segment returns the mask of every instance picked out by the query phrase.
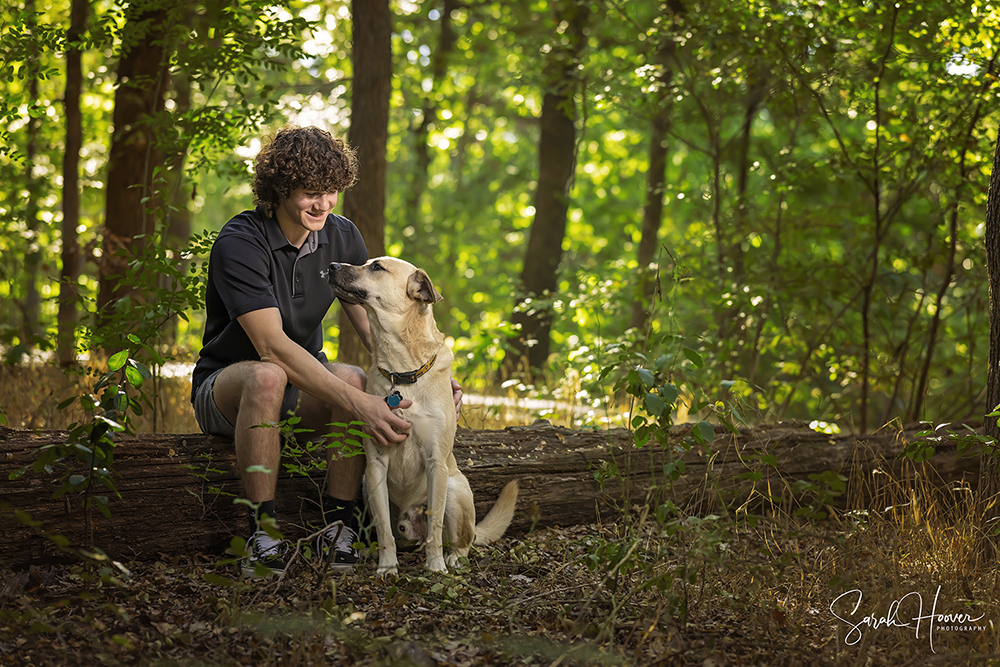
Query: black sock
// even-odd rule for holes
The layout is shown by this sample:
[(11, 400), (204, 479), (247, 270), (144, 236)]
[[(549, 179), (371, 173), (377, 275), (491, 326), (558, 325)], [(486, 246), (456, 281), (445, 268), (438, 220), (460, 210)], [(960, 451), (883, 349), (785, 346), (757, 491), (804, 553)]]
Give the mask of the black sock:
[(256, 508), (248, 506), (248, 516), (251, 532), (255, 532), (260, 529), (260, 522), (264, 514), (276, 519), (275, 501), (273, 500), (263, 501)]
[(324, 521), (327, 526), (338, 521), (342, 522), (346, 526), (351, 527), (352, 523), (354, 507), (354, 500), (345, 500), (336, 498), (325, 493), (322, 499)]

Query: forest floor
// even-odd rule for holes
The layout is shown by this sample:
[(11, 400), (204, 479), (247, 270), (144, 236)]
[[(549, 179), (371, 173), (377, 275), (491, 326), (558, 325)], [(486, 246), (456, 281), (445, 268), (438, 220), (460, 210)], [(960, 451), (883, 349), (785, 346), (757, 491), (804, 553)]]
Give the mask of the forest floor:
[[(912, 548), (911, 536), (887, 526), (871, 526), (844, 539), (843, 531), (817, 527), (780, 535), (773, 528), (740, 530), (732, 541), (704, 540), (705, 534), (689, 534), (684, 545), (649, 524), (627, 535), (619, 523), (544, 530), (473, 551), (469, 564), (448, 575), (425, 572), (417, 553), (402, 553), (400, 575), (383, 580), (375, 575), (372, 558), (348, 574), (330, 574), (311, 562), (297, 561), (281, 581), (239, 579), (235, 565), (203, 554), (109, 567), (101, 575), (95, 567), (80, 565), (32, 566), (28, 571), (4, 572), (0, 593), (0, 664), (5, 665), (456, 665), (817, 665), (1000, 664), (1000, 599), (995, 567), (973, 577), (947, 559), (954, 548), (942, 549), (938, 562), (909, 562), (906, 556), (891, 558), (886, 548)], [(635, 553), (652, 568), (621, 566)], [(601, 546), (630, 545), (609, 559)], [(912, 618), (937, 614), (916, 628)]]
[[(425, 572), (418, 553), (403, 553), (398, 577), (377, 578), (371, 555), (350, 574), (331, 574), (309, 560), (296, 561), (281, 580), (241, 580), (232, 559), (222, 554), (164, 555), (158, 560), (35, 565), (26, 570), (0, 569), (0, 665), (283, 665), (376, 665), (415, 667), (458, 665), (688, 665), (708, 667), (727, 665), (1000, 665), (1000, 566), (984, 555), (981, 525), (969, 502), (949, 501), (918, 486), (893, 485), (899, 496), (878, 501), (847, 500), (847, 510), (822, 507), (749, 515), (746, 507), (733, 507), (724, 516), (688, 514), (673, 508), (661, 514), (633, 508), (605, 523), (546, 529), (508, 536), (490, 547), (474, 549), (467, 564), (448, 575)], [(68, 389), (62, 380), (0, 371), (0, 400), (12, 425), (63, 429), (68, 415), (53, 407)], [(161, 431), (189, 432), (185, 386), (160, 397), (169, 418), (159, 423)], [(498, 428), (485, 420), (473, 428)]]

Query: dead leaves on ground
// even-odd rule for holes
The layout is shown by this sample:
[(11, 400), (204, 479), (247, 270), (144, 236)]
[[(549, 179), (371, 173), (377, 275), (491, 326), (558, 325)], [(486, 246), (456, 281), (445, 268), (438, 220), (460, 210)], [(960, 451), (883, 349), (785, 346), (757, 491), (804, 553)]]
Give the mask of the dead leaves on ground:
[(836, 633), (829, 617), (806, 607), (778, 603), (775, 582), (753, 588), (747, 569), (713, 573), (711, 591), (692, 586), (686, 619), (670, 613), (663, 594), (636, 581), (609, 582), (602, 572), (585, 566), (589, 538), (615, 539), (609, 526), (543, 530), (522, 539), (506, 539), (490, 548), (474, 551), (469, 565), (452, 575), (425, 573), (419, 553), (401, 554), (401, 575), (387, 582), (374, 576), (373, 564), (351, 573), (331, 576), (312, 563), (298, 562), (281, 582), (238, 580), (233, 569), (205, 556), (180, 557), (151, 563), (130, 563), (131, 577), (100, 577), (82, 565), (32, 567), (28, 572), (6, 573), (0, 588), (0, 664), (26, 665), (398, 665), (411, 667), (493, 665), (784, 665), (837, 663)]

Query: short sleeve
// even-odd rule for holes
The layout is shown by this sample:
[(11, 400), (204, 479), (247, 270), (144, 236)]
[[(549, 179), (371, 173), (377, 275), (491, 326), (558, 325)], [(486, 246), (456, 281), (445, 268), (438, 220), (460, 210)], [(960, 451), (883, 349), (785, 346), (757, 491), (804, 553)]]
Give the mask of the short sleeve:
[(236, 234), (228, 234), (218, 238), (213, 246), (211, 255), (212, 279), (215, 287), (231, 319), (252, 311), (279, 306), (272, 287), (272, 270), (270, 253), (260, 242), (252, 238)]
[(362, 235), (357, 226), (350, 220), (343, 218), (349, 227), (351, 238), (349, 245), (351, 258), (345, 258), (345, 263), (356, 265), (363, 265), (368, 261), (369, 257), (368, 251)]

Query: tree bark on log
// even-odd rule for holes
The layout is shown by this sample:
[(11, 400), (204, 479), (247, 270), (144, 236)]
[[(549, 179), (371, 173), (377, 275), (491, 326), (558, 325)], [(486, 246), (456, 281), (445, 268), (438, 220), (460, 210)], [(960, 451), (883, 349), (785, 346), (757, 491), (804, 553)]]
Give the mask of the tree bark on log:
[[(717, 512), (738, 507), (767, 511), (792, 509), (795, 503), (811, 501), (795, 484), (830, 470), (848, 479), (848, 487), (836, 504), (867, 509), (909, 501), (916, 480), (971, 489), (980, 465), (975, 456), (959, 457), (953, 441), (936, 442), (934, 457), (920, 465), (898, 457), (904, 446), (916, 439), (917, 427), (858, 436), (820, 434), (801, 424), (782, 424), (742, 430), (737, 435), (718, 427), (709, 451), (669, 452), (686, 437), (686, 427), (675, 428), (667, 451), (657, 446), (635, 447), (627, 430), (576, 431), (542, 423), (492, 432), (458, 429), (454, 453), (475, 494), (477, 516), (484, 516), (508, 481), (520, 481), (518, 508), (508, 534), (522, 534), (536, 527), (577, 525), (615, 519), (621, 509), (669, 498), (692, 512)], [(232, 501), (241, 494), (231, 442), (207, 435), (145, 434), (120, 438), (115, 450), (116, 482), (122, 498), (110, 497), (111, 519), (94, 512), (91, 531), (87, 529), (80, 496), (70, 493), (54, 501), (51, 496), (59, 485), (54, 476), (29, 470), (12, 481), (12, 473), (33, 463), (40, 445), (65, 442), (65, 431), (34, 432), (0, 427), (0, 563), (14, 568), (69, 558), (44, 533), (64, 535), (72, 545), (100, 547), (115, 558), (144, 560), (185, 552), (223, 553), (233, 535), (246, 537), (246, 509)], [(277, 506), (282, 529), (289, 538), (304, 537), (321, 517), (315, 503), (323, 473), (301, 476), (282, 471), (278, 484)], [(682, 460), (687, 471), (672, 483), (662, 476), (665, 463)], [(19, 510), (28, 513), (41, 527), (26, 526), (14, 513)], [(615, 469), (618, 476), (601, 475)]]

